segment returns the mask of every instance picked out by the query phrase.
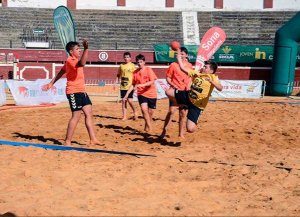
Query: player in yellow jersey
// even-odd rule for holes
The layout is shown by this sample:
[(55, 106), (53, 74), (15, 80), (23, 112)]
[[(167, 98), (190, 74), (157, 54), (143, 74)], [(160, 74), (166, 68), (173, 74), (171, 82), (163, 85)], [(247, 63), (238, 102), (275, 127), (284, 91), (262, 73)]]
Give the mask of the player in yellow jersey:
[(214, 75), (217, 69), (217, 64), (213, 62), (208, 62), (204, 65), (203, 69), (200, 69), (200, 72), (192, 69), (187, 68), (183, 63), (180, 52), (178, 49), (177, 58), (178, 62), (182, 71), (189, 75), (192, 79), (192, 84), (189, 91), (182, 91), (175, 89), (171, 88), (165, 92), (168, 97), (179, 105), (186, 106), (188, 110), (187, 119), (187, 131), (191, 133), (196, 130), (198, 120), (207, 105), (210, 96), (214, 88), (221, 92), (223, 88), (219, 81), (218, 76)]
[[(118, 83), (120, 80), (120, 94), (122, 99), (123, 99), (127, 92), (127, 91), (132, 84), (133, 77), (133, 73), (136, 69), (135, 64), (131, 62), (131, 55), (129, 52), (125, 52), (123, 55), (125, 63), (122, 63), (119, 68), (119, 70), (117, 75), (117, 79)], [(134, 117), (135, 120), (137, 116), (136, 110), (133, 104), (133, 91), (131, 91), (128, 97), (127, 101), (122, 100), (122, 120), (126, 120), (127, 118), (127, 102), (128, 102), (133, 111)]]

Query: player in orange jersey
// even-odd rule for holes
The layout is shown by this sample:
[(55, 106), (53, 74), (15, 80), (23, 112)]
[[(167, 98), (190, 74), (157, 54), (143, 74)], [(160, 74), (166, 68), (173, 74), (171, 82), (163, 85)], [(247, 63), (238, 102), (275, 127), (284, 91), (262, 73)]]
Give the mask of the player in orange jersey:
[(147, 132), (151, 132), (152, 128), (151, 121), (152, 123), (153, 110), (156, 109), (157, 94), (157, 90), (155, 84), (155, 80), (158, 78), (150, 67), (145, 66), (145, 57), (140, 54), (136, 56), (136, 60), (138, 67), (139, 68), (135, 70), (132, 85), (131, 85), (123, 99), (125, 101), (127, 100), (130, 93), (133, 89), (137, 90), (138, 99), (143, 115), (143, 117), (145, 121), (145, 125), (144, 130)]
[[(178, 62), (173, 62), (169, 67), (166, 74), (166, 79), (171, 88), (183, 91), (189, 90), (191, 83), (191, 78), (184, 72), (181, 69)], [(169, 109), (167, 114), (165, 120), (162, 133), (161, 132), (161, 137), (165, 136), (167, 131), (167, 127), (169, 124), (173, 115), (178, 107), (178, 105), (172, 101), (170, 99), (169, 101)], [(182, 138), (184, 138), (184, 126), (185, 120), (187, 113), (187, 109), (184, 107), (179, 106), (179, 132), (178, 136)], [(188, 62), (188, 51), (185, 47), (181, 47), (180, 50), (180, 55), (183, 63), (186, 68), (191, 69), (192, 69), (192, 64)]]
[(61, 78), (65, 73), (67, 80), (66, 92), (72, 114), (72, 116), (69, 121), (65, 141), (65, 145), (71, 145), (73, 134), (81, 116), (81, 112), (83, 112), (85, 116), (85, 123), (90, 139), (90, 144), (93, 145), (100, 145), (100, 144), (96, 137), (94, 130), (93, 123), (92, 104), (90, 99), (85, 90), (85, 82), (84, 77), (83, 68), (86, 63), (88, 56), (88, 40), (83, 40), (83, 46), (84, 50), (81, 56), (81, 51), (80, 46), (78, 42), (67, 42), (66, 49), (70, 56), (67, 58), (66, 62), (58, 74), (52, 79), (50, 83), (43, 86), (42, 90), (46, 91), (52, 88), (55, 82)]

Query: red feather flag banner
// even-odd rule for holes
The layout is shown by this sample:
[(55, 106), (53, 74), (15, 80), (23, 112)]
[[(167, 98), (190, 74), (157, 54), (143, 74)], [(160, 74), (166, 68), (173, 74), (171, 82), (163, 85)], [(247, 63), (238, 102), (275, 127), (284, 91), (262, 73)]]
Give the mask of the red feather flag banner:
[(225, 41), (226, 39), (226, 34), (222, 28), (218, 27), (212, 27), (205, 33), (200, 43), (195, 64), (195, 69), (198, 70), (204, 66), (204, 62), (210, 59), (213, 55), (220, 47)]

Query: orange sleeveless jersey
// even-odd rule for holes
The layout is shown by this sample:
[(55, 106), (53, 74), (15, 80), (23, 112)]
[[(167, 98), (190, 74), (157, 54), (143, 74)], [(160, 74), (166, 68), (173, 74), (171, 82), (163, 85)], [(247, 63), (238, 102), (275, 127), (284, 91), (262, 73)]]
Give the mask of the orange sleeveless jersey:
[[(178, 90), (183, 91), (188, 90), (190, 89), (191, 81), (191, 77), (189, 77), (186, 73), (181, 70), (179, 65), (177, 62), (173, 62), (169, 67), (167, 71), (166, 76), (170, 78), (173, 84), (177, 87), (178, 87)], [(185, 62), (184, 64), (188, 69), (192, 69), (192, 64), (188, 62)]]
[(67, 81), (66, 92), (68, 94), (76, 93), (81, 92), (85, 92), (85, 83), (84, 78), (83, 67), (78, 67), (77, 64), (79, 60), (76, 58), (69, 56), (64, 66), (63, 65), (63, 70), (65, 70), (66, 74)]
[[(143, 84), (147, 82), (152, 81), (157, 79), (157, 77), (151, 68), (147, 67), (146, 67), (142, 70), (139, 69), (135, 70), (133, 80), (133, 85), (142, 84)], [(137, 95), (141, 95), (148, 98), (157, 98), (157, 92), (155, 84), (152, 84), (152, 85), (144, 87), (138, 87), (137, 90)]]

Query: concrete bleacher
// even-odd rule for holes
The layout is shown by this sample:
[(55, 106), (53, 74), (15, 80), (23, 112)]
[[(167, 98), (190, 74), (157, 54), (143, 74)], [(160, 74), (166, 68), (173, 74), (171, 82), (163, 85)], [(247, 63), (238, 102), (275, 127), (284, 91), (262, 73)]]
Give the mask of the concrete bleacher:
[(87, 36), (90, 40), (91, 44), (95, 44), (98, 49), (152, 49), (152, 45), (158, 43), (165, 43), (172, 39), (180, 40), (182, 37), (182, 31), (179, 27), (181, 24), (181, 12), (152, 12), (130, 11), (109, 11), (87, 10), (81, 10), (73, 12), (76, 22), (78, 30), (78, 34), (82, 36)]
[[(124, 11), (116, 10), (112, 11), (104, 10), (76, 10), (72, 12), (76, 25), (77, 39), (86, 38), (89, 40), (91, 49), (124, 49), (153, 50), (153, 44), (163, 43), (167, 43), (172, 40), (176, 40), (183, 41), (182, 24), (181, 12), (175, 11)], [(297, 12), (293, 11), (244, 12), (222, 11), (214, 11), (212, 12), (198, 12), (198, 19), (200, 38), (203, 36), (206, 30), (213, 26), (218, 26), (224, 29), (227, 35), (226, 44), (273, 44), (276, 30), (292, 17)], [(53, 9), (21, 8), (4, 8), (0, 7), (0, 48), (23, 48), (22, 40), (23, 28), (38, 28), (47, 29), (47, 32), (51, 32), (49, 39), (53, 48), (62, 50), (62, 46), (54, 28), (52, 19)]]
[(30, 9), (24, 8), (0, 8), (0, 18), (1, 22), (0, 29), (0, 48), (9, 48), (11, 43), (12, 48), (22, 48), (23, 46), (22, 42), (21, 37), (23, 33), (23, 29), (26, 28), (35, 29), (33, 28), (53, 29), (52, 16), (52, 10), (47, 9), (43, 9), (31, 8)]
[[(162, 43), (166, 43), (171, 40), (182, 40), (182, 21), (180, 12), (152, 12), (130, 11), (77, 10), (72, 12), (73, 18), (76, 24), (77, 39), (86, 38), (89, 40), (91, 49), (131, 49), (153, 50), (153, 44)], [(52, 20), (52, 16), (53, 10), (49, 9), (17, 8), (0, 8), (0, 19), (4, 23), (0, 25), (0, 48), (9, 48), (11, 39), (13, 48), (20, 48), (23, 46), (21, 40), (22, 33), (24, 27), (37, 28), (45, 28), (50, 29), (53, 33), (49, 39), (53, 41), (53, 48), (61, 49), (62, 47), (58, 36), (55, 32)]]
[[(251, 45), (255, 44), (264, 45), (269, 45), (274, 43), (275, 35), (276, 31), (292, 17), (297, 13), (294, 11), (278, 11), (256, 12), (253, 11), (249, 12), (232, 12), (198, 12), (198, 18), (200, 33), (201, 38), (207, 29), (207, 21), (209, 16), (210, 20), (210, 26), (218, 26), (224, 29), (227, 35), (226, 44), (230, 44)], [(206, 28), (201, 29), (200, 26), (206, 27)]]

